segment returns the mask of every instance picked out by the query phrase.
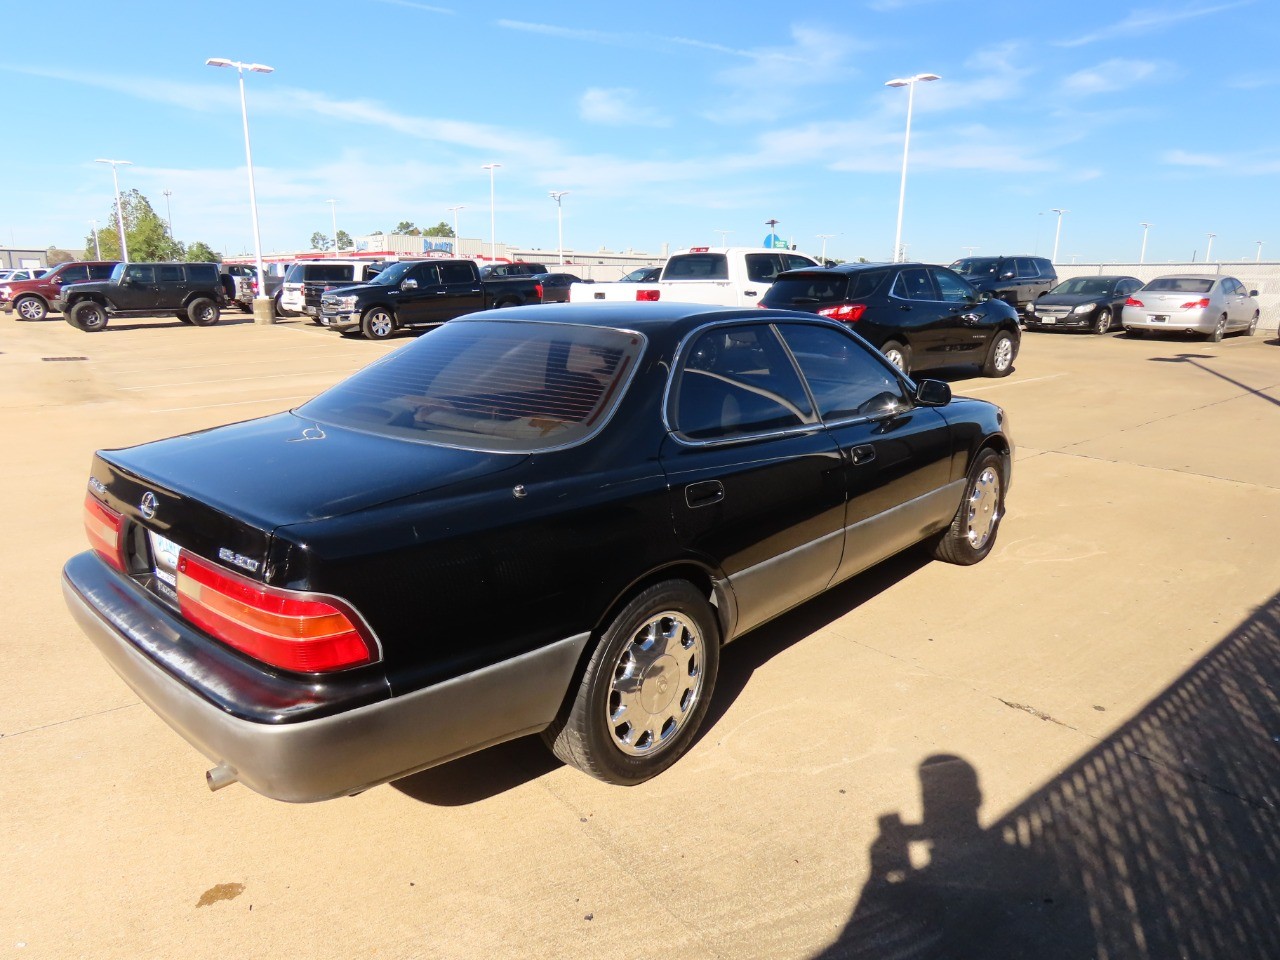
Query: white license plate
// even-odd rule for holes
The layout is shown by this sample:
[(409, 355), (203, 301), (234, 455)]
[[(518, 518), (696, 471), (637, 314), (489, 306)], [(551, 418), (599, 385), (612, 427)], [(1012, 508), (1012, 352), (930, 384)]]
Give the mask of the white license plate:
[(155, 574), (158, 579), (166, 583), (172, 587), (176, 587), (176, 575), (180, 548), (178, 544), (153, 531), (148, 531), (150, 541)]
[(1149, 319), (1153, 322), (1167, 322), (1169, 318), (1168, 315), (1150, 315)]
[(1043, 316), (1038, 318), (1041, 323), (1047, 325), (1054, 325), (1057, 321), (1055, 317)]

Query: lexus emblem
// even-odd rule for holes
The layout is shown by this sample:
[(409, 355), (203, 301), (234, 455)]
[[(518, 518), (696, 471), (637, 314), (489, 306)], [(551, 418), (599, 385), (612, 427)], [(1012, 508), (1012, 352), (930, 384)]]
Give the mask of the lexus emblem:
[(142, 497), (140, 503), (140, 511), (144, 519), (150, 520), (155, 516), (158, 506), (158, 502), (157, 498), (153, 492), (148, 491)]

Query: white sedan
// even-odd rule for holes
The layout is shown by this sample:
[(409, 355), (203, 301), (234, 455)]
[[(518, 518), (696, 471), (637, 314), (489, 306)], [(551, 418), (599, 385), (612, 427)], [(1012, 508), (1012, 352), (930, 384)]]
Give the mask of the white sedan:
[(1254, 335), (1260, 315), (1255, 290), (1248, 290), (1234, 277), (1211, 274), (1181, 274), (1158, 277), (1130, 296), (1123, 307), (1122, 324), (1132, 336), (1142, 336), (1148, 331), (1165, 331), (1183, 333), (1198, 333), (1217, 343), (1229, 332), (1247, 331), (1248, 335)]

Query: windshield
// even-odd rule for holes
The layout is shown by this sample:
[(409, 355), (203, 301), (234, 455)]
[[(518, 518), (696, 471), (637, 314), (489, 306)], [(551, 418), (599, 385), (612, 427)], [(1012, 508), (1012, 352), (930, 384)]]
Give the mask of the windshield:
[(999, 263), (999, 258), (966, 258), (958, 260), (950, 264), (950, 268), (964, 275), (973, 276), (981, 276), (995, 273)]
[(598, 431), (619, 401), (645, 343), (639, 334), (585, 325), (537, 322), (466, 321), (450, 323), (361, 371), (298, 409), (299, 415), (322, 422), (392, 437), (497, 452), (536, 452), (581, 442)]
[(124, 263), (118, 263), (113, 268), (110, 276), (110, 280), (117, 283), (123, 275), (127, 265)]
[(1099, 296), (1104, 296), (1109, 294), (1113, 285), (1114, 281), (1096, 278), (1078, 277), (1065, 281), (1054, 288), (1050, 293), (1055, 294)]

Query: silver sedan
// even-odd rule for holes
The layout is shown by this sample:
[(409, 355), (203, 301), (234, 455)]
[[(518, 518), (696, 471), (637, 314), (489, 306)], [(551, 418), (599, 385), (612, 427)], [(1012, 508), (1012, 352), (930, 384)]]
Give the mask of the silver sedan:
[(1179, 274), (1155, 278), (1129, 297), (1122, 310), (1122, 324), (1132, 336), (1140, 336), (1149, 330), (1201, 334), (1217, 343), (1229, 332), (1244, 331), (1253, 336), (1260, 316), (1255, 290), (1249, 291), (1234, 277), (1211, 274)]

